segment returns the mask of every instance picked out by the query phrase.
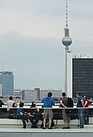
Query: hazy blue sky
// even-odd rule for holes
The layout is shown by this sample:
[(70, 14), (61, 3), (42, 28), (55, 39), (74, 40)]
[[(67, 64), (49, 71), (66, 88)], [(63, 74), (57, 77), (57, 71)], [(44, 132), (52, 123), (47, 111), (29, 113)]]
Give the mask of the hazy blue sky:
[[(64, 36), (65, 18), (65, 0), (0, 0), (0, 71), (5, 70), (10, 70), (14, 72), (15, 88), (28, 89), (32, 89), (36, 87), (40, 87), (42, 89), (64, 89), (64, 51), (65, 53), (64, 47), (61, 43), (62, 37)], [(70, 48), (74, 53), (80, 52), (81, 53), (93, 53), (93, 0), (69, 0), (69, 21), (70, 35), (73, 40), (73, 42)]]

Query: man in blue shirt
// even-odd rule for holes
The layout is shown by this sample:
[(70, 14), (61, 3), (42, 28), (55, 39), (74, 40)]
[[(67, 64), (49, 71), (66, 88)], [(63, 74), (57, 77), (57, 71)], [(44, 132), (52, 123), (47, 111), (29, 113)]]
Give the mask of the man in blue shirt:
[(42, 99), (42, 103), (44, 103), (44, 109), (43, 122), (43, 129), (47, 128), (46, 127), (46, 119), (49, 119), (49, 129), (52, 129), (51, 125), (53, 117), (53, 113), (51, 108), (52, 108), (53, 105), (55, 105), (55, 103), (52, 97), (51, 98), (52, 94), (50, 91), (47, 96), (48, 97), (45, 97)]
[(79, 126), (80, 128), (84, 128), (84, 108), (83, 110), (84, 104), (84, 99), (81, 95), (80, 93), (76, 93), (76, 96), (78, 99), (77, 105), (78, 109), (78, 117), (80, 122)]

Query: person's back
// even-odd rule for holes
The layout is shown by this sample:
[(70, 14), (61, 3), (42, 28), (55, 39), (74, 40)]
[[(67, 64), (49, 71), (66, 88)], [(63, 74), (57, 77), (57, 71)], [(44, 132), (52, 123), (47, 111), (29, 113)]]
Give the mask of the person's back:
[(11, 108), (14, 102), (13, 100), (8, 100), (7, 103), (7, 107), (10, 108)]
[[(84, 102), (84, 98), (81, 96), (78, 97), (77, 107), (83, 107)], [(83, 102), (83, 103), (82, 104), (82, 102)]]
[(76, 96), (78, 99), (77, 105), (78, 111), (79, 124), (79, 128), (84, 128), (84, 107), (83, 109), (84, 105), (84, 99), (81, 95), (80, 93), (76, 93)]
[(66, 112), (68, 111), (66, 111), (67, 107), (68, 98), (66, 97), (66, 93), (64, 91), (62, 94), (62, 99), (60, 101), (60, 106), (66, 109), (62, 109), (62, 115), (64, 123), (64, 125), (63, 129), (69, 129), (70, 127), (70, 119), (71, 119), (67, 114)]
[(11, 107), (12, 109), (12, 106), (15, 101), (14, 101), (12, 96), (10, 96), (8, 101), (7, 102), (7, 109), (8, 111)]
[[(45, 129), (46, 128), (46, 120), (47, 120), (47, 117), (49, 119), (49, 129), (53, 128), (51, 127), (52, 119), (53, 119), (53, 112), (52, 112), (52, 109), (50, 109), (50, 108), (52, 108), (53, 105), (55, 105), (55, 103), (52, 97), (51, 97), (52, 96), (52, 93), (51, 92), (48, 93), (48, 95), (47, 95), (48, 96), (42, 99), (42, 103), (44, 103), (44, 107), (45, 109), (44, 109), (44, 115), (43, 115), (43, 129)], [(48, 109), (49, 108), (49, 109)]]
[(62, 98), (62, 101), (65, 106), (67, 105), (68, 98), (67, 97), (63, 97), (65, 98)]
[(53, 99), (54, 98), (48, 97), (46, 97), (42, 99), (42, 103), (44, 103), (44, 107), (48, 108), (52, 108), (52, 107), (55, 103)]
[(92, 102), (86, 98), (88, 97), (86, 96), (84, 96), (85, 103), (84, 106), (85, 110), (84, 108), (84, 121), (85, 125), (89, 125), (89, 106)]
[(84, 96), (85, 101), (84, 108), (85, 106), (87, 110), (89, 106), (92, 102), (86, 98), (88, 97), (86, 96)]

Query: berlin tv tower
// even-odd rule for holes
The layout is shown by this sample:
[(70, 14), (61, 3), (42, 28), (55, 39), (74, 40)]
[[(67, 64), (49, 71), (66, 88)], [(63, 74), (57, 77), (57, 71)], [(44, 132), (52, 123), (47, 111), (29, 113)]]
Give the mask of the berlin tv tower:
[(69, 50), (69, 46), (71, 45), (72, 41), (72, 40), (69, 36), (68, 22), (68, 0), (66, 0), (66, 27), (64, 29), (64, 36), (62, 40), (62, 43), (65, 47), (65, 91), (67, 94), (67, 54)]

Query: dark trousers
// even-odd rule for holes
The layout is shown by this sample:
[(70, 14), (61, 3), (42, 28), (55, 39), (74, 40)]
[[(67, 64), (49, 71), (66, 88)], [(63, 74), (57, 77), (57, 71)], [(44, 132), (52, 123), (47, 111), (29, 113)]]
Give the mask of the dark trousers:
[(19, 119), (21, 119), (23, 123), (23, 127), (26, 127), (26, 120), (28, 123), (28, 118), (27, 117), (23, 115), (19, 115), (18, 118)]
[(36, 127), (39, 120), (39, 117), (37, 116), (31, 117), (30, 115), (29, 119), (32, 125), (32, 127)]

